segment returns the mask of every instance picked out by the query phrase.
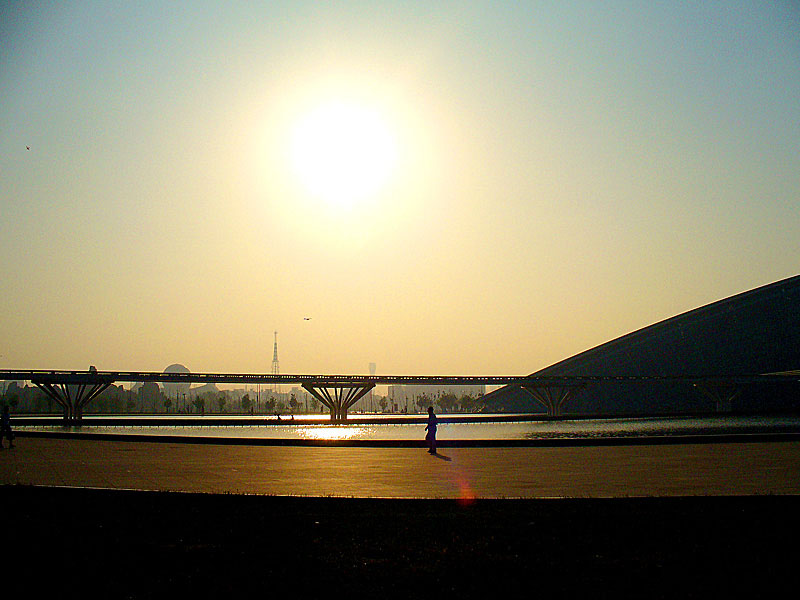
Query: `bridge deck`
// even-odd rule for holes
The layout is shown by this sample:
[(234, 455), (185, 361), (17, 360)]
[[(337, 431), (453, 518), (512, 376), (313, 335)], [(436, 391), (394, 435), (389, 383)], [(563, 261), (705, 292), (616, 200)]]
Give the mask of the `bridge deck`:
[(47, 381), (71, 384), (86, 384), (101, 381), (119, 382), (208, 383), (291, 384), (311, 384), (317, 386), (362, 386), (366, 384), (386, 385), (483, 385), (538, 384), (546, 385), (573, 384), (599, 382), (634, 383), (663, 382), (720, 382), (747, 383), (777, 381), (796, 381), (800, 376), (797, 372), (762, 374), (728, 375), (724, 374), (714, 375), (643, 376), (639, 375), (506, 376), (418, 375), (378, 375), (374, 376), (330, 374), (284, 374), (280, 375), (251, 373), (180, 373), (113, 371), (21, 370), (2, 369), (0, 373), (0, 380), (37, 381)]
[(699, 391), (715, 402), (720, 409), (727, 410), (743, 385), (772, 382), (797, 382), (799, 378), (795, 372), (746, 375), (736, 374), (713, 376), (618, 375), (524, 376), (417, 376), (302, 375), (189, 373), (100, 371), (93, 368), (87, 371), (0, 370), (0, 380), (14, 380), (31, 381), (62, 408), (65, 422), (81, 422), (85, 406), (114, 383), (129, 382), (196, 383), (299, 384), (327, 409), (333, 422), (347, 422), (349, 409), (361, 398), (378, 384), (435, 385), (514, 385), (524, 390), (537, 402), (544, 406), (551, 417), (563, 414), (564, 405), (589, 384), (608, 383), (615, 385), (630, 383), (648, 385), (680, 382), (696, 386)]

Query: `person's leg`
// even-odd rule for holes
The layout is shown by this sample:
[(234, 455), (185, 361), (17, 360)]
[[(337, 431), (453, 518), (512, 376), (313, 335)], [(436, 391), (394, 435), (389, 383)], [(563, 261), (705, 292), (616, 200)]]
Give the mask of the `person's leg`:
[(428, 452), (432, 454), (436, 454), (436, 441), (435, 436), (430, 435), (427, 437), (428, 447)]

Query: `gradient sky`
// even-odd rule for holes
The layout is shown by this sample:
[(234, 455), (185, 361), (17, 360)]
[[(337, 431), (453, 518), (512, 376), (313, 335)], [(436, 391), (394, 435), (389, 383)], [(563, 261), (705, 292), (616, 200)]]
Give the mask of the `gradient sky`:
[[(508, 2), (293, 2), (3, 2), (0, 9), (0, 368), (160, 370), (177, 361), (194, 371), (270, 372), (274, 329), (278, 331), (282, 373), (366, 373), (370, 361), (384, 374), (525, 374), (661, 319), (800, 272), (800, 10), (796, 2)], [(337, 208), (306, 192), (287, 162), (290, 129), (315, 106), (338, 97), (375, 108), (395, 134), (399, 158), (381, 190), (350, 208)]]

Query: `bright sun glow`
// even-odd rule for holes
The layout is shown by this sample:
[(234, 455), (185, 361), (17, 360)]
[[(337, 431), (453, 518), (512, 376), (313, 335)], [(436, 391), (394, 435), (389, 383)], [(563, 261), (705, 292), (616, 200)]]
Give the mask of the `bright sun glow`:
[(298, 434), (303, 438), (307, 439), (330, 440), (353, 439), (357, 439), (365, 434), (371, 433), (370, 428), (356, 427), (326, 426), (321, 426), (317, 427), (307, 427), (298, 429)]
[(310, 193), (328, 202), (336, 208), (349, 208), (378, 192), (392, 174), (397, 158), (397, 142), (391, 129), (378, 111), (358, 104), (345, 102), (332, 102), (320, 106), (305, 115), (294, 128), (291, 141), (291, 162), (296, 175)]

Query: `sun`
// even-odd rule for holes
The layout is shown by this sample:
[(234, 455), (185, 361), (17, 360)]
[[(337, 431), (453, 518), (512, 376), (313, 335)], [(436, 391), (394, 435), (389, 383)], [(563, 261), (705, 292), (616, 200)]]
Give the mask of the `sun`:
[(310, 194), (325, 201), (337, 209), (349, 209), (376, 195), (391, 177), (397, 161), (397, 144), (396, 137), (384, 116), (375, 108), (348, 101), (329, 101), (312, 109), (298, 120), (291, 134), (290, 149), (291, 166), (297, 179)]

